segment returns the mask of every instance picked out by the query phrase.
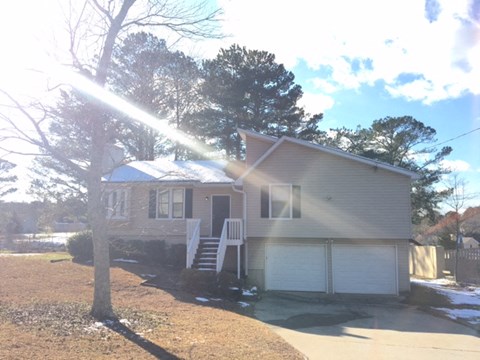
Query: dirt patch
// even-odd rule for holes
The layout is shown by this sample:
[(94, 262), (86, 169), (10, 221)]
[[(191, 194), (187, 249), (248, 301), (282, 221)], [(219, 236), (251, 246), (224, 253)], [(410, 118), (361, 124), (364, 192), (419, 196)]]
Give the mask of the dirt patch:
[(123, 322), (98, 323), (88, 315), (93, 291), (93, 267), (67, 261), (51, 262), (47, 257), (0, 257), (0, 264), (0, 359), (34, 358), (73, 359), (150, 359), (154, 358), (177, 359), (303, 359), (300, 354), (267, 328), (263, 323), (235, 312), (197, 303), (194, 295), (175, 290), (164, 290), (139, 285), (145, 278), (141, 274), (174, 276), (168, 269), (144, 267), (128, 263), (128, 268), (115, 266), (111, 269), (112, 287), (112, 300), (118, 317)]

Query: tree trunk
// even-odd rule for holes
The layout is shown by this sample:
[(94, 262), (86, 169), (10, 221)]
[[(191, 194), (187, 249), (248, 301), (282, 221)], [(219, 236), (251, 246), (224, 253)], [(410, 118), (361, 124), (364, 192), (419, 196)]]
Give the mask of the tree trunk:
[(102, 195), (101, 177), (102, 175), (102, 163), (105, 144), (105, 129), (103, 120), (100, 115), (92, 123), (92, 138), (91, 161), (88, 182), (88, 213), (93, 235), (94, 257), (94, 297), (91, 312), (93, 316), (99, 319), (114, 317), (111, 301), (110, 280), (110, 267), (109, 246), (106, 231), (106, 217)]

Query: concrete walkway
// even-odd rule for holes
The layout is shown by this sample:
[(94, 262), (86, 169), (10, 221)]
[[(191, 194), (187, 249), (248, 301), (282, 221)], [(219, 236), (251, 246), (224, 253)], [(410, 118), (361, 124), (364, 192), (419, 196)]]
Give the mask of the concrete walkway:
[(394, 302), (378, 301), (374, 304), (355, 301), (343, 301), (338, 303), (311, 301), (302, 301), (298, 299), (284, 298), (277, 295), (267, 294), (255, 305), (255, 314), (258, 319), (269, 324), (273, 331), (278, 334), (310, 359), (409, 359), (436, 360), (449, 359), (480, 360), (480, 338), (475, 330), (445, 319), (438, 318), (418, 310), (414, 307), (407, 306)]

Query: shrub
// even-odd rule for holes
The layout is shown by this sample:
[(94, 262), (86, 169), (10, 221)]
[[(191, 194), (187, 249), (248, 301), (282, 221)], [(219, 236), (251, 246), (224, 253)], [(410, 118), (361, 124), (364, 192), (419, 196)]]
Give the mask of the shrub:
[(241, 299), (243, 282), (239, 279), (234, 274), (226, 272), (221, 272), (217, 274), (211, 271), (202, 271), (194, 269), (183, 269), (180, 275), (180, 282), (182, 289), (192, 292), (197, 292), (208, 293), (217, 296), (237, 300)]
[(112, 259), (119, 258), (125, 258), (134, 259), (143, 262), (157, 264), (163, 264), (166, 257), (166, 248), (165, 241), (151, 240), (153, 241), (134, 240), (112, 239), (110, 242), (110, 255)]
[(201, 271), (194, 269), (182, 269), (180, 276), (180, 284), (182, 288), (187, 291), (194, 292), (204, 292), (208, 293), (215, 294), (217, 290), (216, 277), (216, 273), (208, 271)]
[(186, 263), (186, 245), (184, 244), (174, 244), (169, 247), (167, 253), (167, 263), (175, 268), (184, 268)]
[(157, 240), (150, 241), (145, 241), (144, 246), (145, 257), (148, 262), (154, 264), (164, 264), (167, 256), (166, 251), (166, 245), (164, 240), (159, 241)]
[(243, 281), (237, 278), (235, 274), (228, 272), (223, 271), (218, 273), (216, 281), (217, 281), (217, 294), (222, 297), (230, 298), (234, 300), (238, 300), (241, 298), (242, 294)]
[(67, 240), (67, 250), (72, 257), (76, 260), (82, 261), (91, 260), (93, 259), (93, 239), (91, 231), (83, 231), (70, 236)]

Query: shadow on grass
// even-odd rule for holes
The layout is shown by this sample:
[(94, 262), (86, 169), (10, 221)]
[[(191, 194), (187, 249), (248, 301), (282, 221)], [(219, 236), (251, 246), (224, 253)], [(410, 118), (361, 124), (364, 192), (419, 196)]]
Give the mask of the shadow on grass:
[(159, 346), (152, 342), (146, 339), (134, 332), (125, 325), (117, 320), (111, 320), (104, 323), (106, 327), (122, 336), (133, 343), (146, 351), (152, 355), (159, 359), (165, 359), (170, 360), (179, 359), (178, 357)]

